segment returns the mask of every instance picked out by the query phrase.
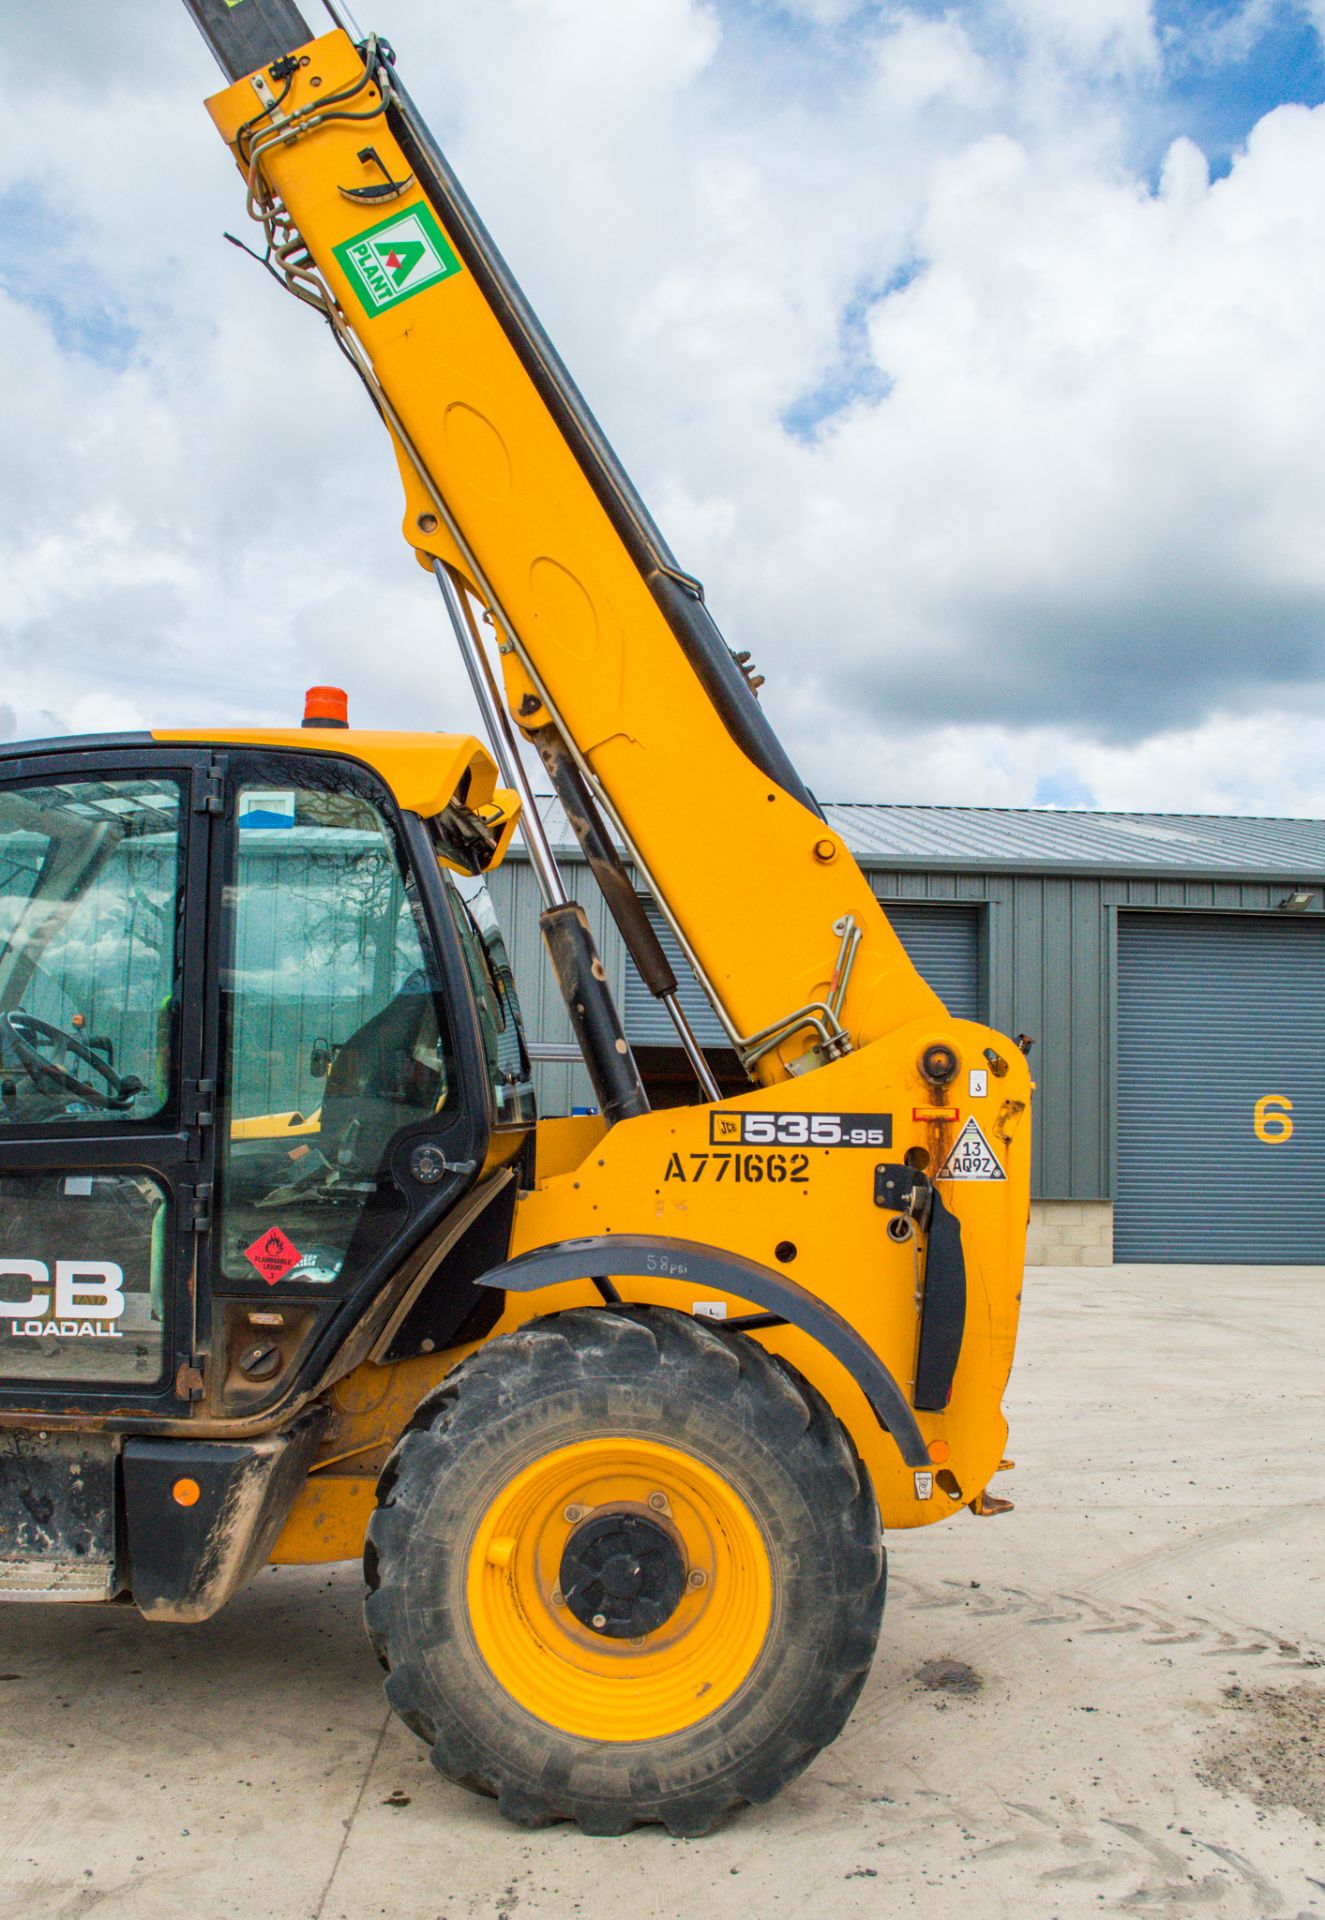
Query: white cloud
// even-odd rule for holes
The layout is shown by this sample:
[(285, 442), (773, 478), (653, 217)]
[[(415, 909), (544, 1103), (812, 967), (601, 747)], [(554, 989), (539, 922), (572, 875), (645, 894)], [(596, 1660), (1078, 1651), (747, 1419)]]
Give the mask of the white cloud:
[(1043, 41), (1081, 65), (1122, 71), (1151, 68), (1157, 64), (1158, 50), (1150, 0), (1008, 0), (1008, 10), (1032, 39)]
[[(813, 784), (832, 797), (1028, 801), (1039, 791), (1088, 791), (1104, 804), (1325, 807), (1315, 686), (1325, 662), (1325, 460), (1318, 427), (1325, 401), (1325, 114), (1285, 109), (1260, 123), (1227, 178), (1212, 184), (1199, 146), (1174, 141), (1153, 192), (1127, 148), (1127, 101), (1152, 101), (1158, 54), (1143, 0), (1000, 0), (935, 10), (814, 0), (738, 14), (688, 0), (503, 0), (453, 12), (443, 43), (426, 0), (391, 0), (402, 71), (685, 563), (703, 573), (730, 640), (756, 648), (771, 712)], [(0, 219), (8, 228), (0, 348), (14, 380), (0, 478), (0, 647), (14, 729), (293, 717), (309, 680), (344, 680), (364, 720), (474, 724), (430, 584), (399, 543), (395, 465), (369, 407), (315, 323), (218, 238), (243, 224), (241, 189), (198, 103), (215, 78), (188, 21), (152, 0), (124, 0), (88, 76), (85, 7), (56, 0), (0, 35), (28, 78), (0, 128)], [(153, 182), (149, 206), (122, 184), (130, 131), (135, 176)], [(126, 53), (152, 27), (152, 68)]]
[(910, 117), (935, 103), (949, 103), (968, 108), (982, 108), (989, 104), (994, 92), (992, 77), (984, 60), (976, 51), (963, 24), (951, 13), (938, 20), (901, 13), (892, 21), (878, 52), (878, 99), (881, 110)]

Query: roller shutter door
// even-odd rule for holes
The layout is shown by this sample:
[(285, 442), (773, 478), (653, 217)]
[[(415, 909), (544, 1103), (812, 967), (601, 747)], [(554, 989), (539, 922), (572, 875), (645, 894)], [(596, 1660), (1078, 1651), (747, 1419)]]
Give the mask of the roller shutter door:
[[(649, 918), (678, 981), (678, 1000), (702, 1046), (727, 1046), (725, 1035), (705, 995), (691, 971), (670, 928), (651, 901), (646, 903)], [(637, 1046), (679, 1044), (674, 1026), (664, 1006), (647, 990), (628, 953), (625, 957), (624, 1025), (628, 1039)]]
[(912, 961), (955, 1018), (982, 1018), (982, 997), (980, 989), (980, 906), (882, 900), (882, 907)]
[(1136, 914), (1118, 917), (1118, 1140), (1114, 1246), (1118, 1261), (1325, 1264), (1325, 918)]

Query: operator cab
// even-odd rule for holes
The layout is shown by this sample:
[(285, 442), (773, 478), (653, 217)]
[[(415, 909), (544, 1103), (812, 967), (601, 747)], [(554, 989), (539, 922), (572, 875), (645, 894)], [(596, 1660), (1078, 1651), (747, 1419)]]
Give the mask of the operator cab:
[(195, 1411), (245, 1413), (285, 1397), (369, 1306), (486, 1172), (520, 1166), (535, 1114), (516, 990), (481, 871), (503, 852), (516, 815), (479, 743), (453, 737), (337, 733), (35, 743), (0, 754), (0, 1404), (173, 1419)]

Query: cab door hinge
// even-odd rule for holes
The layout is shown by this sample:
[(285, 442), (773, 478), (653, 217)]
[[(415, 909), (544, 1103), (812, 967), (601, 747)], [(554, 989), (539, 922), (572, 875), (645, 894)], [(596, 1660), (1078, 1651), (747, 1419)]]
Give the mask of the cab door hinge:
[(177, 1371), (175, 1384), (177, 1398), (192, 1403), (201, 1400), (205, 1393), (205, 1383), (203, 1371), (200, 1366), (186, 1362), (181, 1364)]
[(207, 1129), (213, 1124), (215, 1083), (210, 1077), (194, 1080), (186, 1080), (184, 1084), (182, 1118), (183, 1125), (190, 1129)]
[(219, 815), (223, 809), (223, 763), (214, 759), (206, 767), (200, 766), (194, 769), (192, 780), (192, 811), (196, 813)]
[(184, 1231), (202, 1233), (210, 1231), (212, 1224), (212, 1182), (184, 1186), (181, 1190), (181, 1226)]

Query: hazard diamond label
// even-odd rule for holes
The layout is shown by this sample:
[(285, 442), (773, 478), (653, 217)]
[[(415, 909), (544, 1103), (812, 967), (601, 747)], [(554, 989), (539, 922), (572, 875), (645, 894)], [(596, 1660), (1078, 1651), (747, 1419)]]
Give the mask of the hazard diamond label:
[(244, 1250), (245, 1256), (269, 1286), (276, 1284), (298, 1264), (302, 1256), (288, 1236), (279, 1228), (273, 1226)]
[(460, 263), (427, 204), (421, 202), (386, 219), (332, 250), (369, 317), (384, 313), (440, 281), (460, 274)]
[(940, 1180), (997, 1182), (1006, 1180), (1006, 1174), (974, 1117), (962, 1128), (943, 1166), (936, 1177)]

